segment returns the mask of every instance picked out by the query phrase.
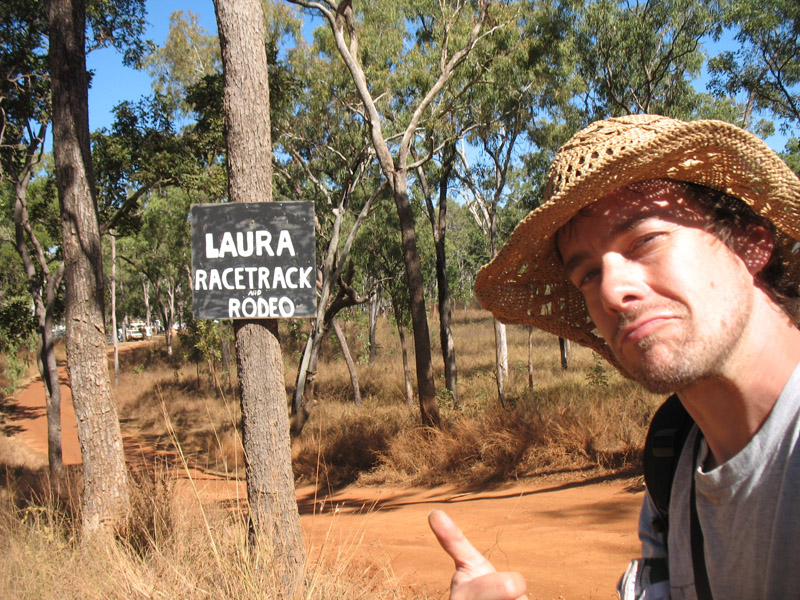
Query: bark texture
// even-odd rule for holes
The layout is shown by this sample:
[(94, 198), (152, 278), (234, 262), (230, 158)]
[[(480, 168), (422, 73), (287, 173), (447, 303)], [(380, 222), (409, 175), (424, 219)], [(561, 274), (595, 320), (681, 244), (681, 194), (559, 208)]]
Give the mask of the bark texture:
[(455, 407), (459, 406), (455, 344), (452, 329), (452, 313), (447, 270), (446, 247), (447, 205), (447, 194), (457, 155), (454, 144), (449, 144), (444, 151), (442, 161), (442, 170), (438, 186), (438, 210), (434, 207), (431, 191), (424, 170), (420, 165), (417, 170), (419, 180), (422, 186), (428, 217), (432, 227), (436, 259), (435, 268), (437, 287), (440, 345), (443, 359), (446, 389), (450, 392)]
[(66, 340), (68, 364), (82, 457), (85, 481), (82, 526), (86, 537), (112, 533), (126, 523), (130, 509), (121, 433), (109, 377), (105, 347), (102, 253), (90, 150), (88, 119), (88, 82), (85, 64), (85, 6), (83, 0), (51, 0), (48, 5), (50, 36), (49, 60), (52, 85), (54, 140), (53, 147), (58, 191), (61, 208), (66, 295)]
[(353, 390), (353, 402), (357, 407), (361, 407), (362, 401), (359, 382), (354, 360), (353, 359), (344, 332), (339, 324), (338, 320), (334, 317), (332, 320), (332, 325), (340, 345), (341, 350), (347, 366), (350, 377)]
[[(33, 301), (37, 325), (38, 342), (37, 363), (39, 371), (45, 386), (48, 439), (48, 459), (50, 475), (57, 490), (61, 491), (65, 476), (61, 443), (61, 393), (54, 349), (53, 329), (55, 304), (58, 288), (63, 276), (63, 262), (54, 273), (50, 270), (42, 247), (31, 228), (27, 207), (27, 190), (33, 165), (29, 163), (26, 167), (24, 176), (16, 177), (15, 191), (16, 195), (14, 215), (15, 235), (15, 246), (25, 269), (28, 288)], [(36, 257), (32, 256), (28, 244), (33, 247)], [(37, 272), (36, 265), (37, 260), (42, 274)]]
[[(243, 443), (246, 457), (246, 477), (251, 519), (251, 540), (254, 549), (269, 549), (276, 575), (282, 581), (286, 597), (293, 597), (301, 591), (305, 555), (292, 474), (288, 416), (281, 348), (277, 336), (277, 322), (273, 320), (236, 321), (234, 329), (242, 408)], [(215, 5), (224, 70), (224, 104), (227, 134), (230, 200), (235, 202), (268, 201), (272, 200), (272, 175), (268, 80), (264, 19), (260, 2), (256, 0), (215, 0)]]

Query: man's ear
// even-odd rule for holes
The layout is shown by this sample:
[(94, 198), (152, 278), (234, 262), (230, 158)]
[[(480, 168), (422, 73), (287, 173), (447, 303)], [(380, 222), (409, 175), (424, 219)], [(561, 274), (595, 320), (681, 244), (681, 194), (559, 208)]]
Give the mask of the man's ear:
[(772, 234), (767, 228), (760, 225), (750, 225), (741, 235), (738, 245), (740, 249), (738, 253), (743, 260), (747, 268), (751, 275), (756, 276), (762, 271), (769, 261), (772, 255), (775, 244)]

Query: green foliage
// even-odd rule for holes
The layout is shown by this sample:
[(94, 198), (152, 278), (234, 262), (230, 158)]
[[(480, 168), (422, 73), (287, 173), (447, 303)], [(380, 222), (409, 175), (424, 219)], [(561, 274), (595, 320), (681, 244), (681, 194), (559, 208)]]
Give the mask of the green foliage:
[(153, 91), (164, 98), (173, 118), (188, 115), (190, 107), (186, 103), (187, 94), (190, 88), (204, 77), (221, 71), (221, 61), (218, 38), (199, 25), (198, 16), (190, 11), (177, 10), (170, 15), (170, 27), (164, 46), (152, 50), (143, 61), (143, 65), (151, 75)]
[(151, 188), (180, 180), (185, 173), (195, 171), (197, 167), (182, 138), (176, 135), (166, 110), (163, 98), (157, 96), (143, 99), (135, 103), (124, 101), (114, 108), (115, 120), (110, 131), (100, 130), (92, 135), (92, 155), (98, 187), (98, 196), (101, 224), (112, 224), (122, 236), (135, 230), (142, 224), (129, 199)]
[(593, 352), (593, 363), (586, 375), (586, 380), (588, 384), (594, 387), (607, 388), (609, 387), (609, 377), (606, 366), (606, 361), (598, 354)]
[[(30, 363), (30, 358), (34, 355), (36, 344), (36, 337), (31, 329), (24, 337), (6, 338), (0, 339), (5, 355), (5, 360), (4, 375), (8, 384), (1, 389), (4, 395), (9, 396), (13, 394), (18, 388), (26, 374)], [(24, 347), (29, 351), (25, 355), (19, 351)]]
[(728, 0), (724, 16), (724, 23), (735, 31), (735, 39), (739, 46), (736, 50), (726, 51), (709, 60), (710, 88), (718, 97), (743, 95), (754, 103), (756, 109), (767, 111), (779, 119), (783, 131), (795, 131), (800, 123), (800, 4), (795, 0)]
[(633, 113), (653, 113), (680, 118), (689, 118), (698, 104), (692, 81), (699, 76), (704, 61), (701, 40), (719, 35), (721, 26), (718, 3), (698, 0), (666, 0), (657, 2), (629, 3), (612, 0), (596, 0), (584, 5), (578, 12), (576, 47), (579, 59), (578, 71), (585, 85), (584, 90), (579, 93), (588, 109), (585, 122), (607, 117)]
[(446, 238), (446, 248), (448, 272), (448, 280), (452, 299), (467, 303), (473, 296), (472, 290), (478, 269), (489, 259), (487, 242), (467, 207), (451, 201), (448, 207), (448, 220)]
[(179, 332), (182, 347), (186, 353), (186, 358), (195, 363), (203, 360), (215, 363), (221, 362), (223, 353), (222, 346), (231, 343), (233, 339), (233, 331), (229, 321), (196, 320), (190, 322), (185, 329)]
[(152, 49), (152, 42), (143, 39), (146, 27), (146, 13), (145, 0), (86, 0), (86, 13), (88, 29), (91, 35), (87, 43), (87, 51), (108, 46), (112, 46), (123, 54), (123, 64), (130, 66), (139, 66), (145, 54)]
[(30, 297), (27, 295), (4, 298), (0, 304), (0, 351), (9, 354), (16, 354), (16, 349), (21, 340), (26, 339), (34, 333), (36, 324), (32, 309)]
[(0, 70), (3, 75), (0, 79), (0, 104), (2, 108), (0, 150), (0, 174), (11, 172), (12, 176), (21, 170), (26, 159), (26, 149), (31, 146), (35, 148), (41, 145), (39, 124), (47, 124), (49, 120), (50, 104), (50, 90), (48, 73), (45, 4), (36, 0), (14, 0), (0, 3)]
[(190, 225), (188, 215), (191, 198), (179, 188), (165, 188), (161, 193), (151, 195), (140, 212), (141, 227), (137, 234), (118, 239), (117, 249), (120, 260), (126, 264), (131, 284), (127, 286), (131, 295), (132, 288), (140, 286), (143, 277), (149, 284), (151, 292), (159, 307), (166, 328), (177, 316), (171, 312), (178, 305), (190, 305), (190, 294), (186, 280), (190, 267)]
[(786, 145), (786, 150), (783, 156), (784, 159), (792, 170), (800, 177), (800, 141), (796, 138), (791, 138)]

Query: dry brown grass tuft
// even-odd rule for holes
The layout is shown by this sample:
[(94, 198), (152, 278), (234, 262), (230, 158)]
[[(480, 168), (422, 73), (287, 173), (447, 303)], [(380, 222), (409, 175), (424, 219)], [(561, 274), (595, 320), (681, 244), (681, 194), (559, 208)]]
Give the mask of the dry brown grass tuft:
[[(352, 481), (417, 485), (453, 484), (471, 487), (483, 486), (511, 479), (561, 473), (574, 476), (586, 471), (639, 473), (641, 447), (650, 415), (661, 399), (643, 391), (585, 349), (572, 345), (567, 371), (561, 367), (558, 339), (538, 331), (533, 334), (534, 389), (528, 387), (528, 328), (508, 326), (509, 376), (506, 385), (506, 408), (500, 407), (494, 375), (494, 331), (487, 312), (473, 310), (454, 314), (460, 398), (457, 406), (445, 392), (439, 355), (435, 354), (443, 426), (439, 431), (419, 427), (419, 407), (404, 405), (399, 347), (386, 320), (378, 330), (382, 348), (374, 365), (358, 365), (366, 406), (360, 411), (342, 401), (342, 386), (350, 384), (342, 361), (332, 354), (320, 366), (317, 379), (318, 403), (304, 433), (295, 443), (295, 470), (306, 480), (315, 480), (322, 486), (335, 486)], [(349, 332), (357, 344), (363, 337), (351, 328)]]
[[(161, 345), (134, 349), (143, 362), (138, 364), (124, 353), (126, 368), (121, 369), (117, 400), (123, 431), (134, 442), (167, 456), (175, 454), (175, 444), (179, 443), (185, 455), (194, 466), (202, 469), (231, 472), (243, 464), (241, 443), (238, 429), (241, 418), (239, 402), (235, 392), (225, 380), (219, 389), (215, 386), (212, 379), (192, 365), (187, 365), (176, 359), (167, 357)], [(179, 345), (175, 352), (180, 353)]]
[(315, 421), (307, 426), (302, 435), (293, 443), (293, 464), (295, 476), (301, 481), (314, 483), (326, 490), (332, 490), (354, 482), (364, 473), (368, 473), (377, 467), (392, 441), (413, 428), (412, 413), (404, 406), (384, 407), (372, 406), (374, 401), (370, 398), (369, 405), (359, 410), (352, 405), (330, 402), (318, 406)]
[(7, 493), (0, 494), (0, 579), (3, 583), (2, 597), (19, 600), (106, 599), (119, 600), (173, 598), (205, 600), (209, 598), (307, 600), (322, 598), (330, 600), (401, 600), (412, 597), (391, 581), (383, 564), (356, 562), (354, 549), (345, 545), (314, 552), (306, 568), (307, 592), (292, 598), (287, 597), (272, 575), (272, 549), (266, 544), (257, 548), (248, 547), (247, 515), (237, 512), (201, 506), (169, 492), (164, 471), (135, 477), (134, 505), (142, 521), (117, 541), (100, 546), (79, 540), (73, 524), (58, 507), (47, 502), (18, 506)]

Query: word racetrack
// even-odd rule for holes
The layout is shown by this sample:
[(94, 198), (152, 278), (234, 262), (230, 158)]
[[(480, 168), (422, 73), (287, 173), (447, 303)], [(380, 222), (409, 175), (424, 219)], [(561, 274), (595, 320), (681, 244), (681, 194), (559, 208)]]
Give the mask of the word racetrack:
[(265, 203), (236, 203), (193, 205), (191, 210), (193, 307), (195, 318), (205, 319), (282, 318), (314, 316), (316, 299), (315, 280), (315, 252), (313, 202), (269, 202)]

